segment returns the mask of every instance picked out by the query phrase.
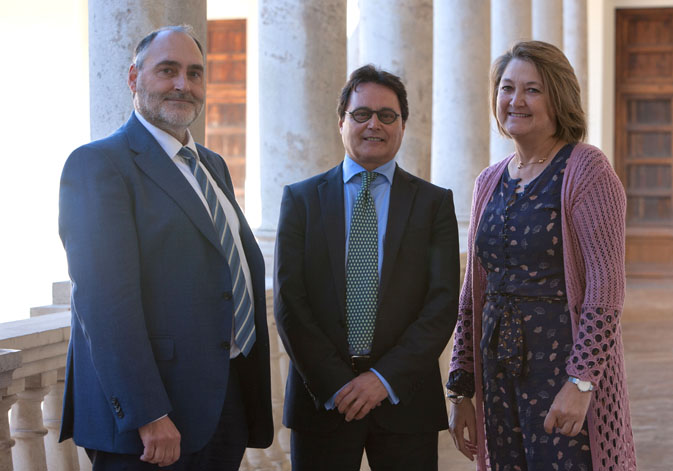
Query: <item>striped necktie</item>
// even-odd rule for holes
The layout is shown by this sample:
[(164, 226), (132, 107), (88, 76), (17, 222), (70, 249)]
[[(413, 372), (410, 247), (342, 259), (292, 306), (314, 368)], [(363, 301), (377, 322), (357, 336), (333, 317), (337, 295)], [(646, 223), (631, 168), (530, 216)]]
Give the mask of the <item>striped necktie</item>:
[(241, 351), (247, 357), (256, 339), (254, 320), (254, 309), (242, 269), (240, 255), (235, 243), (233, 235), (217, 196), (206, 174), (199, 164), (198, 158), (189, 147), (182, 147), (178, 154), (186, 160), (200, 187), (209, 207), (214, 226), (227, 259), (233, 286), (232, 292), (234, 305), (234, 341)]
[(346, 310), (348, 342), (352, 352), (357, 355), (370, 352), (374, 332), (378, 299), (379, 276), (378, 271), (378, 227), (376, 209), (370, 191), (370, 184), (379, 174), (365, 171), (360, 173), (363, 180), (355, 202), (351, 218), (346, 273)]

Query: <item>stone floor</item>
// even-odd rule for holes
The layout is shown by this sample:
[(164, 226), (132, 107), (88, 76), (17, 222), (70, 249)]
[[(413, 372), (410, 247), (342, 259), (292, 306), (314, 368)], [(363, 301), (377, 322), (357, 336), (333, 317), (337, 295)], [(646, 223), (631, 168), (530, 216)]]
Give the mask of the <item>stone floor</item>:
[[(622, 322), (632, 422), (636, 446), (639, 471), (673, 471), (673, 279), (654, 280), (634, 279), (628, 281), (625, 307)], [(455, 450), (448, 432), (440, 434), (440, 471), (473, 471), (476, 466)]]

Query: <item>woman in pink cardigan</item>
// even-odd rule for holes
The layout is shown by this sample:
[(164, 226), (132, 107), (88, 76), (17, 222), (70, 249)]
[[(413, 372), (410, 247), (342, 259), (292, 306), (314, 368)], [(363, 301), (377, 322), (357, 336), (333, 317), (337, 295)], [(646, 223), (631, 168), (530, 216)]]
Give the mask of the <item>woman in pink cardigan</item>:
[(634, 471), (636, 467), (624, 367), (620, 320), (624, 297), (625, 195), (621, 184), (602, 151), (582, 142), (586, 129), (578, 82), (568, 61), (559, 49), (541, 41), (520, 42), (494, 62), (491, 74), (493, 110), (500, 133), (514, 140), (516, 153), (484, 170), (476, 181), (469, 228), (467, 266), (460, 301), (448, 386), (451, 403), (450, 430), (457, 448), (471, 460), (477, 457), (477, 470), (521, 470)]

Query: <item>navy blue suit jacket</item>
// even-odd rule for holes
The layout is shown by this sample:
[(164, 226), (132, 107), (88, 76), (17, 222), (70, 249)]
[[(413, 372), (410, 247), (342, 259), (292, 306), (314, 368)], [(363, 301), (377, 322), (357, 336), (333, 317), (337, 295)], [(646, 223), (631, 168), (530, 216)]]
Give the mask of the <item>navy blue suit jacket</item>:
[[(111, 136), (78, 148), (68, 158), (61, 178), (59, 230), (66, 251), (72, 286), (72, 328), (68, 355), (61, 439), (72, 437), (79, 446), (116, 453), (141, 453), (143, 448), (137, 428), (168, 413), (180, 432), (182, 453), (196, 452), (206, 444), (217, 426), (227, 386), (233, 305), (231, 298), (232, 281), (226, 260), (207, 211), (192, 187), (145, 127), (132, 115), (128, 122)], [(244, 217), (234, 199), (232, 183), (224, 161), (216, 154), (197, 144), (200, 158), (236, 209), (241, 224), (240, 235), (252, 277), (257, 339), (251, 355), (243, 360), (241, 379), (249, 429), (248, 447), (267, 447), (273, 438), (270, 396), (269, 346), (266, 316), (263, 257)]]
[[(450, 337), (456, 322), (459, 281), (458, 233), (451, 191), (440, 188), (416, 177), (397, 167), (392, 182), (379, 294), (379, 301), (371, 354), (375, 368), (389, 383), (400, 399), (400, 404), (392, 405), (387, 399), (370, 413), (378, 424), (391, 431), (399, 433), (420, 433), (446, 429), (448, 423), (438, 360)], [(302, 431), (328, 431), (337, 427), (344, 417), (336, 411), (325, 411), (324, 404), (334, 393), (354, 377), (350, 366), (345, 313), (345, 227), (342, 164), (325, 173), (286, 187), (282, 199), (275, 255), (274, 306), (279, 333), (291, 360), (286, 388), (284, 425)]]

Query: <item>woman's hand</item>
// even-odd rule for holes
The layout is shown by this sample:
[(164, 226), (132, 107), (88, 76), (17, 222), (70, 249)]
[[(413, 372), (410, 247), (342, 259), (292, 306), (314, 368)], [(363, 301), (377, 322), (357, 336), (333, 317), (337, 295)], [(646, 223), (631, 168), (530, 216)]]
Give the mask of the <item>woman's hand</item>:
[(581, 392), (574, 383), (566, 382), (555, 397), (551, 407), (544, 421), (544, 428), (547, 433), (551, 434), (555, 428), (562, 434), (568, 436), (576, 436), (580, 431), (584, 422), (592, 396), (592, 391)]
[[(456, 404), (452, 403), (451, 406), (449, 421), (449, 430), (452, 436), (456, 448), (468, 458), (472, 461), (477, 453), (476, 422), (475, 410), (471, 399), (466, 397), (460, 403)], [(468, 439), (464, 437), (465, 429), (467, 427)]]

